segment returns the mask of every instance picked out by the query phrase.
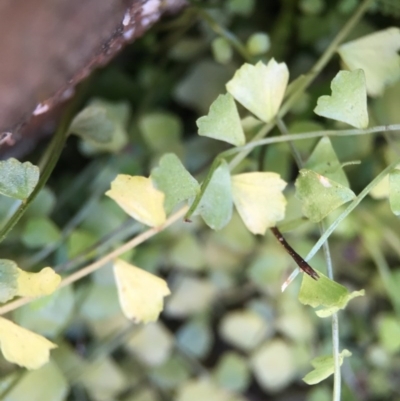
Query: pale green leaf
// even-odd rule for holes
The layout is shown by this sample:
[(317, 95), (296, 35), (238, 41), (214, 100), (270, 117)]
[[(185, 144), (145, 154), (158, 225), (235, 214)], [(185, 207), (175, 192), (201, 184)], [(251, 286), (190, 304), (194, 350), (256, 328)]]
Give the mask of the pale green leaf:
[(57, 346), (45, 338), (21, 327), (4, 318), (0, 317), (0, 340), (1, 350), (6, 360), (8, 361), (30, 369), (36, 369), (48, 362), (50, 350)]
[(295, 357), (289, 344), (281, 339), (276, 339), (266, 343), (260, 348), (258, 348), (252, 357), (251, 362), (254, 374), (255, 374), (257, 381), (264, 390), (271, 392), (277, 392), (285, 388), (295, 377), (296, 373)]
[(320, 116), (344, 122), (357, 128), (362, 129), (368, 127), (367, 95), (366, 91), (365, 78), (363, 70), (358, 69), (353, 71), (340, 71), (331, 82), (332, 95), (319, 97), (316, 108), (313, 111)]
[(178, 391), (177, 395), (175, 399), (177, 401), (231, 401), (231, 394), (225, 390), (219, 387), (211, 380), (207, 378), (202, 378), (200, 379), (194, 379), (186, 382)]
[(85, 141), (80, 145), (83, 152), (89, 155), (101, 152), (108, 152), (115, 153), (120, 151), (128, 142), (128, 135), (126, 130), (126, 126), (129, 114), (129, 107), (127, 103), (112, 103), (99, 99), (93, 101), (90, 105), (83, 109), (73, 120), (69, 129), (69, 132), (78, 136)]
[(179, 268), (186, 270), (198, 271), (204, 268), (205, 264), (204, 251), (201, 246), (198, 240), (194, 236), (187, 234), (183, 234), (185, 235), (180, 236), (176, 244), (172, 247), (170, 257), (171, 257), (171, 261), (174, 267)]
[(267, 322), (264, 318), (254, 311), (243, 309), (245, 310), (238, 310), (226, 313), (222, 320), (219, 328), (219, 332), (222, 338), (227, 342), (244, 351), (251, 351), (260, 344), (262, 340), (264, 340), (268, 332)]
[(234, 99), (229, 93), (223, 95), (219, 95), (217, 99), (211, 104), (208, 115), (200, 118), (196, 122), (199, 129), (199, 135), (208, 137), (227, 142), (236, 146), (245, 145), (245, 137)]
[(13, 298), (17, 294), (19, 269), (16, 263), (10, 260), (4, 259), (0, 259), (0, 302), (4, 303)]
[(380, 343), (387, 352), (392, 355), (396, 354), (400, 349), (400, 323), (398, 318), (396, 315), (387, 313), (379, 316), (378, 321), (378, 334)]
[(69, 385), (61, 370), (59, 368), (55, 362), (51, 361), (36, 371), (28, 371), (24, 372), (17, 382), (6, 393), (2, 399), (2, 401), (66, 401), (69, 389)]
[(28, 220), (21, 237), (22, 242), (29, 248), (37, 248), (53, 243), (57, 241), (61, 238), (61, 233), (59, 229), (54, 222), (50, 219), (46, 217), (35, 217)]
[(68, 258), (71, 259), (75, 257), (95, 243), (97, 239), (95, 235), (88, 231), (83, 229), (75, 229), (69, 236), (67, 242), (67, 250)]
[(338, 159), (329, 137), (322, 137), (314, 149), (305, 166), (306, 169), (312, 170), (317, 173), (323, 176), (344, 186), (348, 187), (349, 183), (346, 175)]
[(150, 178), (126, 175), (119, 174), (111, 184), (111, 189), (105, 193), (118, 204), (124, 211), (137, 220), (142, 223), (152, 227), (159, 226), (165, 222), (166, 217), (163, 205), (165, 196), (164, 194), (155, 188)]
[(400, 56), (398, 53), (400, 49), (400, 28), (392, 27), (363, 37), (353, 41), (344, 44), (339, 47), (338, 51), (346, 67), (351, 70), (361, 69), (364, 70), (368, 94), (371, 96), (379, 96), (383, 94), (385, 87), (397, 81), (400, 77)]
[(164, 112), (155, 112), (144, 115), (139, 121), (139, 127), (145, 142), (151, 150), (159, 152), (165, 152), (169, 150), (173, 150), (173, 146), (179, 143), (182, 132), (182, 124), (179, 118), (175, 114)]
[(215, 230), (219, 230), (228, 224), (232, 216), (233, 203), (232, 199), (230, 171), (227, 163), (223, 160), (213, 173), (211, 178), (197, 207), (194, 214), (200, 214), (209, 227)]
[(346, 287), (330, 279), (318, 271), (319, 277), (318, 281), (305, 274), (304, 273), (299, 295), (299, 301), (303, 304), (312, 306), (314, 308), (323, 307), (315, 312), (320, 317), (327, 317), (346, 307), (348, 302), (353, 298), (364, 295), (364, 290), (356, 291), (349, 293)]
[(187, 316), (203, 312), (210, 307), (217, 294), (216, 288), (209, 279), (203, 279), (189, 276), (187, 277), (182, 277), (176, 282), (171, 295), (166, 304), (165, 313), (174, 318), (183, 318)]
[(138, 328), (127, 341), (126, 345), (129, 351), (133, 353), (135, 357), (148, 366), (159, 366), (166, 362), (171, 356), (172, 351), (174, 347), (174, 339), (170, 331), (165, 328), (160, 321), (139, 326)]
[[(173, 390), (183, 383), (185, 383), (191, 376), (190, 372), (190, 368), (188, 367), (186, 359), (183, 357), (172, 355), (165, 363), (152, 369), (149, 373), (152, 381), (163, 388)], [(129, 399), (123, 401), (140, 401), (135, 398), (131, 400)], [(147, 399), (141, 401), (151, 401)]]
[(216, 61), (221, 64), (226, 64), (231, 61), (233, 54), (233, 50), (231, 45), (229, 41), (223, 37), (217, 37), (212, 41), (211, 46), (212, 51), (215, 61)]
[(114, 271), (118, 292), (120, 302), (122, 310), (126, 317), (138, 323), (142, 322), (146, 323), (157, 320), (159, 315), (163, 308), (163, 298), (171, 293), (165, 281), (158, 277), (126, 262), (118, 258), (114, 263)]
[(154, 183), (157, 189), (161, 190), (165, 195), (164, 206), (167, 213), (168, 213), (177, 205), (181, 202), (197, 195), (199, 191), (199, 184), (185, 168), (179, 159), (175, 154), (166, 154), (160, 160), (158, 167), (152, 170), (151, 179)]
[(296, 189), (296, 195), (302, 202), (302, 209), (304, 215), (314, 222), (318, 222), (325, 218), (330, 213), (337, 208), (355, 198), (355, 194), (350, 189), (311, 170), (301, 169), (295, 183)]
[(289, 72), (285, 63), (278, 63), (272, 58), (267, 65), (263, 64), (260, 60), (255, 66), (248, 64), (244, 64), (235, 74), (232, 80), (228, 82), (226, 86), (229, 93), (246, 108), (264, 122), (269, 122), (276, 116), (284, 96), (289, 77)]
[(39, 179), (39, 168), (29, 162), (22, 163), (13, 158), (4, 161), (0, 161), (0, 194), (13, 198), (22, 200), (28, 198), (34, 189)]
[(253, 234), (259, 234), (264, 235), (267, 228), (275, 226), (277, 221), (284, 219), (286, 200), (282, 193), (286, 185), (285, 181), (282, 180), (278, 174), (269, 172), (252, 172), (236, 175), (232, 177), (232, 193), (234, 203), (244, 223)]
[[(314, 370), (308, 373), (303, 379), (303, 381), (310, 385), (316, 384), (329, 377), (334, 373), (334, 360), (332, 355), (321, 356), (313, 359), (311, 363), (314, 368)], [(341, 366), (345, 357), (349, 357), (352, 355), (351, 352), (345, 349), (339, 354), (340, 367)]]
[(17, 295), (27, 297), (39, 297), (49, 295), (53, 293), (58, 287), (61, 281), (61, 276), (56, 273), (53, 269), (49, 267), (45, 267), (40, 271), (36, 273), (27, 272), (20, 269), (18, 269), (17, 288)]
[(250, 383), (251, 376), (247, 359), (241, 355), (235, 352), (230, 351), (224, 353), (220, 359), (216, 368), (215, 367), (214, 375), (216, 382), (226, 389), (233, 392), (240, 393), (245, 391)]
[(65, 286), (52, 293), (51, 295), (33, 301), (28, 304), (21, 307), (14, 311), (13, 316), (15, 323), (20, 325), (39, 334), (44, 335), (51, 338), (55, 338), (66, 326), (70, 319), (74, 310), (74, 295), (72, 286)]
[(249, 37), (246, 44), (246, 47), (249, 53), (249, 54), (257, 56), (258, 55), (264, 54), (269, 50), (271, 45), (270, 40), (270, 38), (268, 34), (261, 32), (256, 32)]
[(390, 206), (392, 211), (396, 216), (400, 215), (400, 170), (396, 169), (389, 174), (389, 198)]

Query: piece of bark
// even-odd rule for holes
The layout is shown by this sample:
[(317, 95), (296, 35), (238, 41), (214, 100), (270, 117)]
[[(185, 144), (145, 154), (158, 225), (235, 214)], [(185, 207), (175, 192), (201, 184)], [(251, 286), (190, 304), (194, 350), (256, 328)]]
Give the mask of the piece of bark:
[(0, 144), (3, 152), (5, 146), (11, 146), (24, 139), (25, 145), (29, 147), (31, 140), (35, 141), (39, 131), (52, 129), (52, 122), (46, 116), (60, 104), (72, 96), (76, 85), (96, 68), (104, 65), (118, 53), (125, 44), (140, 36), (158, 20), (164, 12), (175, 11), (183, 6), (184, 0), (13, 0), (0, 0), (0, 134)]

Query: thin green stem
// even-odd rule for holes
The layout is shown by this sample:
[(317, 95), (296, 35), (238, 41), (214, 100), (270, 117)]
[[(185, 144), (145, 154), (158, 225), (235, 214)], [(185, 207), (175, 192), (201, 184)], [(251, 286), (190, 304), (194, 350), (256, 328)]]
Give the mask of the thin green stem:
[(78, 95), (77, 99), (72, 102), (68, 107), (66, 112), (65, 112), (56, 132), (42, 159), (44, 162), (44, 166), (41, 172), (39, 180), (36, 186), (27, 199), (23, 201), (15, 212), (0, 230), (0, 242), (2, 242), (22, 216), (43, 187), (44, 187), (50, 176), (61, 154), (68, 135), (68, 129), (71, 121), (75, 114), (80, 103), (81, 96)]

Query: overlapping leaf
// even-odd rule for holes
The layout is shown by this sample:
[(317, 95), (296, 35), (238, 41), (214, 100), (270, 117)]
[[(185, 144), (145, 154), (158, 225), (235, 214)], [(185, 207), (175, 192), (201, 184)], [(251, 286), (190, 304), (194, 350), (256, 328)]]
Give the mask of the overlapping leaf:
[(370, 96), (379, 96), (383, 94), (385, 87), (397, 81), (400, 77), (400, 56), (398, 53), (400, 49), (400, 28), (392, 27), (363, 37), (353, 41), (344, 44), (339, 47), (338, 51), (346, 67), (351, 70), (360, 69), (364, 70), (366, 79), (367, 91)]
[(331, 82), (332, 96), (321, 96), (318, 100), (317, 105), (314, 112), (318, 115), (336, 120), (341, 121), (360, 129), (366, 128), (368, 124), (367, 97), (364, 71), (359, 69), (352, 71), (340, 71)]
[(322, 307), (315, 313), (320, 317), (327, 317), (346, 307), (347, 303), (353, 298), (364, 295), (364, 290), (349, 292), (346, 287), (330, 279), (318, 271), (320, 277), (317, 281), (304, 273), (299, 295), (299, 301), (304, 304), (312, 306), (313, 308)]
[(228, 82), (226, 86), (229, 93), (246, 108), (264, 122), (269, 122), (276, 116), (284, 96), (289, 77), (288, 69), (285, 63), (278, 63), (272, 58), (267, 65), (263, 64), (260, 60), (256, 65), (244, 64), (235, 74), (232, 80)]
[[(334, 360), (332, 355), (321, 356), (313, 359), (311, 363), (314, 368), (314, 370), (308, 373), (303, 379), (303, 381), (310, 385), (316, 384), (329, 377), (334, 373)], [(340, 366), (342, 364), (345, 357), (349, 357), (352, 355), (351, 352), (346, 349), (344, 349), (339, 355)]]
[(303, 205), (302, 209), (304, 215), (314, 222), (318, 222), (325, 218), (330, 213), (343, 204), (346, 203), (355, 198), (354, 192), (348, 188), (330, 179), (311, 170), (301, 169), (295, 183), (296, 187), (296, 196), (301, 200)]
[(223, 160), (215, 170), (212, 175), (212, 176), (196, 209), (194, 214), (200, 214), (209, 227), (215, 230), (219, 230), (228, 224), (232, 216), (233, 203), (232, 198), (231, 179), (228, 164)]
[(389, 176), (389, 198), (390, 206), (392, 211), (396, 216), (400, 215), (400, 169), (396, 169), (390, 173)]
[(165, 195), (164, 205), (167, 213), (168, 213), (177, 205), (181, 202), (196, 196), (199, 190), (199, 184), (185, 168), (179, 159), (175, 154), (165, 154), (160, 160), (159, 165), (160, 166), (152, 170), (151, 177), (157, 188), (161, 190)]
[(142, 223), (152, 227), (161, 225), (165, 222), (166, 217), (163, 205), (165, 196), (164, 194), (155, 188), (150, 178), (136, 176), (124, 175), (120, 174), (112, 181), (110, 190), (105, 194), (115, 201), (129, 215)]
[(197, 120), (197, 125), (199, 129), (199, 135), (221, 140), (232, 144), (236, 146), (244, 145), (245, 141), (245, 137), (238, 112), (233, 97), (229, 93), (224, 95), (219, 95), (217, 99), (211, 104), (209, 114), (206, 116), (202, 117)]
[(28, 198), (34, 189), (39, 179), (39, 168), (29, 162), (22, 163), (13, 158), (4, 161), (0, 161), (0, 194), (13, 198), (22, 200)]
[(232, 177), (232, 193), (234, 203), (243, 221), (247, 227), (252, 233), (264, 235), (267, 228), (275, 226), (277, 221), (284, 219), (286, 201), (282, 192), (286, 185), (285, 181), (280, 178), (279, 174), (268, 172), (253, 172), (249, 173), (241, 174)]
[(157, 320), (159, 315), (163, 308), (163, 298), (170, 294), (167, 284), (164, 280), (156, 276), (126, 262), (118, 258), (114, 263), (114, 273), (121, 307), (126, 317), (138, 323), (141, 322), (146, 323)]
[(48, 266), (37, 273), (27, 272), (17, 267), (16, 263), (10, 260), (0, 259), (0, 302), (5, 302), (16, 296), (38, 297), (48, 295), (54, 292), (61, 280), (61, 277)]

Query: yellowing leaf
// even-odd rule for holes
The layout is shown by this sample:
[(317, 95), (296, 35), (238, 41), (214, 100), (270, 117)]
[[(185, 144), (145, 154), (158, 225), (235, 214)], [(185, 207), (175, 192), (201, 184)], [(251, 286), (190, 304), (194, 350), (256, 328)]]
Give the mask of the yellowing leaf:
[(278, 63), (272, 58), (267, 65), (263, 64), (260, 60), (256, 65), (244, 64), (235, 74), (232, 80), (229, 81), (226, 86), (229, 93), (240, 103), (264, 122), (269, 122), (276, 116), (284, 96), (289, 77), (289, 72), (285, 63)]
[[(312, 365), (315, 369), (307, 374), (303, 379), (303, 381), (310, 385), (316, 384), (329, 377), (334, 373), (334, 361), (332, 355), (325, 355), (313, 359), (311, 362)], [(352, 355), (351, 352), (345, 349), (339, 354), (339, 361), (341, 366), (345, 357), (348, 357)]]
[(199, 136), (205, 136), (230, 143), (236, 146), (243, 145), (245, 144), (245, 137), (238, 112), (233, 97), (229, 94), (221, 95), (211, 104), (209, 114), (200, 118), (196, 122), (199, 129)]
[(164, 280), (156, 276), (130, 264), (118, 258), (114, 263), (114, 274), (117, 286), (120, 304), (124, 314), (127, 318), (132, 319), (136, 322), (142, 322), (146, 323), (157, 320), (158, 317), (163, 308), (163, 298), (170, 294), (167, 284)]
[(111, 189), (105, 194), (113, 199), (122, 209), (132, 217), (144, 224), (153, 227), (158, 226), (164, 223), (166, 219), (165, 211), (163, 207), (164, 199), (164, 194), (156, 189), (153, 185), (151, 179), (139, 176), (121, 175), (120, 173), (111, 184)]
[(0, 342), (1, 350), (6, 360), (8, 361), (30, 369), (37, 369), (46, 363), (49, 359), (49, 351), (57, 346), (45, 338), (37, 334), (23, 328), (6, 319), (0, 317)]
[(364, 71), (359, 69), (352, 71), (340, 71), (331, 82), (332, 96), (320, 96), (314, 111), (317, 115), (336, 120), (341, 121), (360, 129), (368, 127), (367, 95), (366, 90)]
[(299, 295), (299, 300), (302, 304), (309, 305), (315, 308), (321, 306), (324, 308), (316, 311), (316, 314), (321, 318), (330, 316), (339, 310), (344, 309), (349, 301), (355, 297), (364, 295), (364, 290), (356, 291), (349, 293), (346, 287), (330, 279), (318, 271), (319, 279), (316, 281), (304, 273)]
[(254, 172), (232, 176), (232, 192), (234, 203), (243, 221), (247, 227), (252, 233), (264, 235), (267, 228), (275, 226), (276, 222), (284, 218), (286, 202), (282, 192), (286, 185), (285, 181), (282, 180), (278, 174), (267, 172)]
[(400, 77), (400, 56), (398, 53), (400, 49), (400, 29), (392, 27), (344, 44), (339, 47), (338, 51), (346, 67), (351, 70), (360, 69), (364, 70), (366, 79), (367, 91), (370, 96), (379, 96), (383, 94), (385, 87), (397, 81)]
[(29, 297), (36, 297), (48, 295), (54, 292), (59, 285), (61, 281), (61, 276), (56, 273), (53, 269), (49, 267), (44, 267), (40, 272), (36, 273), (27, 272), (20, 269), (18, 269), (19, 273), (17, 280), (17, 295)]

